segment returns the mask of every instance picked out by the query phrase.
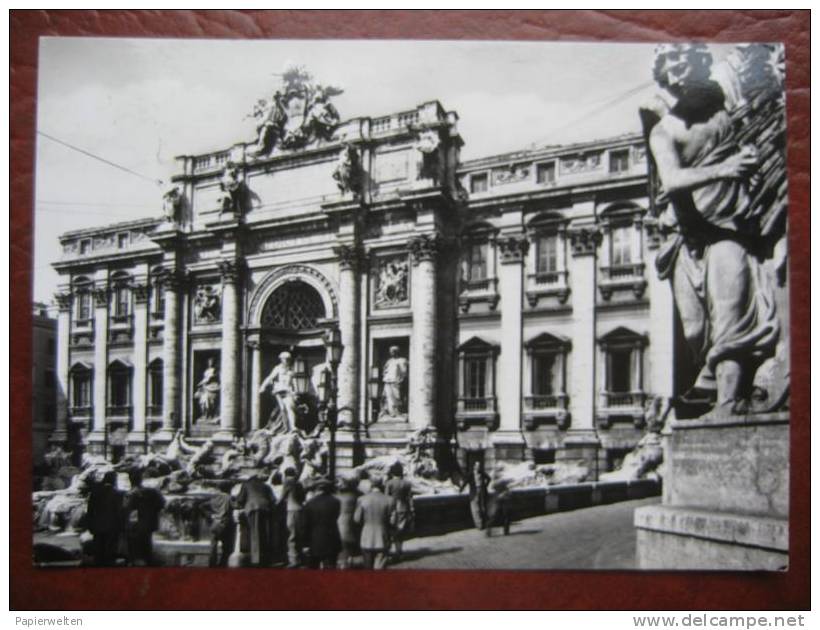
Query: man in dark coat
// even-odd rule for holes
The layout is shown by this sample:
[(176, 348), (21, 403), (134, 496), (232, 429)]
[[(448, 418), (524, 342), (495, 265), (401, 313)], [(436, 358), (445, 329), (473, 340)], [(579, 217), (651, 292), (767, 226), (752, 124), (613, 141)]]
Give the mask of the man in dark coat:
[(89, 530), (93, 537), (93, 549), (94, 565), (99, 566), (114, 566), (116, 558), (119, 538), (122, 531), (122, 493), (116, 489), (116, 473), (112, 471), (104, 474), (102, 481), (94, 484), (90, 492), (85, 520)]
[(330, 569), (336, 568), (337, 558), (341, 548), (341, 540), (337, 522), (340, 514), (340, 501), (331, 494), (333, 487), (332, 481), (322, 478), (312, 486), (318, 493), (304, 505), (302, 514), (305, 539), (309, 546), (310, 551), (309, 564), (310, 568), (317, 568)]
[(165, 499), (159, 491), (153, 488), (146, 488), (142, 486), (142, 472), (136, 468), (129, 471), (129, 477), (131, 489), (126, 495), (124, 503), (124, 509), (127, 516), (126, 528), (130, 563), (135, 566), (140, 565), (151, 566), (153, 562), (152, 535), (159, 527), (159, 514), (165, 505)]
[(384, 569), (390, 544), (390, 531), (391, 517), (393, 510), (393, 500), (383, 494), (384, 485), (382, 479), (373, 479), (371, 486), (371, 491), (359, 498), (354, 515), (354, 521), (362, 526), (361, 541), (361, 547), (365, 569)]
[(267, 566), (271, 563), (273, 511), (275, 504), (275, 498), (271, 487), (258, 476), (255, 475), (243, 482), (236, 498), (236, 507), (242, 510), (248, 529), (248, 537), (250, 545), (250, 561), (252, 566)]
[(404, 478), (403, 465), (397, 461), (390, 469), (386, 489), (387, 494), (394, 500), (394, 509), (392, 527), (392, 541), (396, 549), (395, 561), (400, 562), (402, 554), (403, 542), (413, 529), (414, 523), (414, 508), (411, 482)]

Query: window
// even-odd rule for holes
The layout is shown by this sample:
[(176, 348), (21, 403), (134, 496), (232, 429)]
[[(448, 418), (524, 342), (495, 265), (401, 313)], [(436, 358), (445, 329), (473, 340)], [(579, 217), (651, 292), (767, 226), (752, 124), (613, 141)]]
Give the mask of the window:
[(618, 409), (632, 408), (626, 415), (643, 421), (643, 407), (645, 396), (643, 389), (643, 356), (647, 341), (646, 337), (623, 327), (619, 327), (598, 340), (601, 348), (604, 373), (602, 387), (603, 398), (601, 406), (605, 409), (616, 409), (611, 415), (618, 415)]
[(468, 245), (465, 272), (465, 279), (468, 281), (479, 281), (487, 278), (487, 253), (488, 243), (477, 243), (473, 242)]
[(77, 294), (75, 300), (75, 319), (79, 322), (85, 322), (91, 319), (91, 293), (86, 289), (81, 289)]
[(536, 240), (536, 273), (540, 274), (545, 273), (552, 273), (558, 271), (558, 238), (556, 234), (539, 235)]
[(148, 369), (148, 416), (151, 417), (161, 416), (163, 409), (163, 361), (158, 358), (150, 363)]
[(92, 247), (92, 243), (91, 239), (84, 239), (80, 241), (79, 250), (81, 255), (84, 255), (90, 253)]
[[(529, 364), (529, 394), (524, 397), (524, 427), (531, 431), (539, 422), (554, 422), (561, 428), (568, 427), (568, 397), (566, 393), (566, 362), (571, 345), (570, 340), (544, 332), (531, 340), (525, 346)], [(527, 390), (525, 375), (525, 391)]]
[(152, 306), (152, 313), (155, 319), (159, 319), (164, 316), (165, 304), (165, 294), (162, 286), (158, 278), (155, 278), (152, 288), (151, 300)]
[(549, 396), (556, 393), (556, 370), (557, 362), (555, 354), (537, 354), (533, 356), (532, 365), (532, 373), (533, 382), (532, 393), (536, 396)]
[(614, 349), (609, 352), (610, 374), (610, 382), (608, 390), (612, 392), (623, 393), (627, 393), (631, 391), (631, 371), (632, 349)]
[(48, 356), (53, 357), (56, 355), (56, 342), (54, 338), (49, 338), (47, 341), (47, 352)]
[(130, 311), (130, 289), (125, 286), (117, 286), (114, 291), (114, 303), (113, 305), (115, 318), (123, 318), (127, 317)]
[(628, 171), (629, 167), (629, 149), (624, 150), (611, 151), (609, 155), (610, 159), (610, 173), (619, 173)]
[(45, 378), (45, 387), (49, 389), (53, 389), (55, 385), (55, 374), (53, 370), (47, 369), (44, 374)]
[(118, 359), (110, 365), (109, 370), (108, 404), (107, 415), (112, 416), (124, 416), (130, 414), (131, 394), (131, 367)]
[(486, 173), (478, 174), (471, 175), (470, 180), (470, 193), (482, 193), (488, 191), (488, 177)]
[(486, 396), (486, 380), (487, 366), (486, 357), (471, 357), (465, 359), (464, 365), (465, 373), (464, 379), (465, 385), (465, 397), (472, 399), (484, 399)]
[(613, 228), (611, 234), (611, 266), (631, 264), (632, 260), (632, 234), (633, 230), (631, 226), (619, 226)]
[(555, 175), (556, 170), (554, 161), (552, 162), (542, 163), (537, 165), (536, 175), (538, 184), (554, 184), (556, 180)]
[(460, 428), (465, 429), (471, 423), (484, 424), (490, 428), (495, 428), (497, 421), (495, 390), (495, 361), (499, 348), (474, 336), (458, 348), (460, 381), (457, 413), (456, 415)]
[(125, 233), (121, 233), (117, 235), (117, 243), (119, 249), (123, 249), (128, 247), (130, 240), (130, 236), (127, 232)]
[(318, 321), (326, 316), (324, 303), (318, 292), (312, 286), (300, 281), (295, 281), (284, 284), (275, 290), (268, 299), (262, 311), (261, 318), (262, 327), (284, 330), (306, 330), (315, 329), (319, 326)]
[(70, 372), (71, 386), (70, 392), (71, 396), (72, 415), (89, 415), (92, 404), (92, 379), (93, 373), (91, 367), (82, 363), (77, 363)]

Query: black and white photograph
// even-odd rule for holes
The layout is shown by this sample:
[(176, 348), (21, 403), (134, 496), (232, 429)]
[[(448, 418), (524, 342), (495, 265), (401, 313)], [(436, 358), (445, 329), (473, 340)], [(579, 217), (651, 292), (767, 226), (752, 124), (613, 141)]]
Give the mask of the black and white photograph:
[(785, 49), (781, 43), (560, 43), (500, 41), (217, 40), (42, 37), (38, 48), (33, 287), (33, 564), (40, 570), (106, 566), (370, 570), (462, 569), (786, 571), (789, 566), (789, 433), (790, 341), (786, 148)]

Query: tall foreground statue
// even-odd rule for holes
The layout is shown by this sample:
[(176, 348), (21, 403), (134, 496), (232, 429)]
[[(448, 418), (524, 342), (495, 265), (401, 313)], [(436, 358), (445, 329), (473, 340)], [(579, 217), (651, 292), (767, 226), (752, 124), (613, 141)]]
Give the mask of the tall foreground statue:
[(655, 172), (649, 179), (659, 185), (655, 199), (660, 211), (659, 229), (668, 236), (656, 259), (659, 276), (670, 280), (685, 336), (699, 370), (694, 386), (681, 398), (685, 401), (714, 404), (710, 417), (723, 417), (776, 406), (787, 390), (787, 370), (778, 383), (756, 377), (764, 363), (772, 360), (784, 333), (776, 308), (775, 282), (785, 283), (786, 176), (784, 152), (785, 122), (780, 46), (755, 45), (741, 46), (713, 73), (711, 52), (701, 44), (671, 44), (657, 47), (653, 77), (664, 91), (655, 106), (641, 111)]

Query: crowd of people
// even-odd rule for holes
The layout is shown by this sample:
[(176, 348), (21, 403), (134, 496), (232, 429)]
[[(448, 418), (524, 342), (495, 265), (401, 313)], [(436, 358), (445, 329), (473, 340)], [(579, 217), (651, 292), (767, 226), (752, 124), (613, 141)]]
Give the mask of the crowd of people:
[[(266, 480), (257, 475), (238, 483), (229, 491), (218, 492), (211, 501), (212, 520), (210, 566), (285, 566), (289, 568), (346, 569), (360, 566), (369, 569), (384, 569), (391, 558), (395, 563), (401, 559), (403, 541), (412, 530), (414, 519), (411, 483), (405, 479), (402, 465), (397, 463), (389, 469), (386, 482), (383, 478), (341, 477), (334, 482), (324, 476), (300, 482), (295, 468), (286, 468), (278, 480), (279, 472)], [(237, 546), (236, 534), (244, 537)]]

